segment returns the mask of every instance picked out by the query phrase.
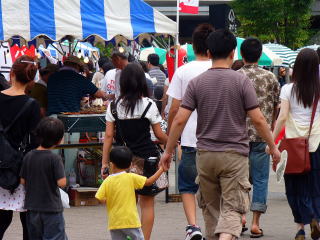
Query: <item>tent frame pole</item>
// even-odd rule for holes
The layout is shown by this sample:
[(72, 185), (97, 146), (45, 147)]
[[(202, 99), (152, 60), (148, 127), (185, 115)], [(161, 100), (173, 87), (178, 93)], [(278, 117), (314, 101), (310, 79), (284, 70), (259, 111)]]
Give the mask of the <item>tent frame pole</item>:
[(175, 47), (175, 69), (174, 67), (175, 71), (178, 67), (178, 60), (179, 44), (179, 26), (180, 18), (179, 20), (180, 15), (180, 11), (178, 10), (180, 10), (179, 6), (180, 4), (180, 0), (177, 0), (177, 5), (176, 20), (177, 26), (176, 30)]

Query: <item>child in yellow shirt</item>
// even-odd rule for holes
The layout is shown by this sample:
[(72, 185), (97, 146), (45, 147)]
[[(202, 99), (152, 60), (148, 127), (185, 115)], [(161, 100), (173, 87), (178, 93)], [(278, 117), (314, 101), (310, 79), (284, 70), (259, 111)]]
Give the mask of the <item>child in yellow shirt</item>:
[(161, 166), (159, 169), (154, 175), (147, 179), (146, 177), (131, 173), (127, 173), (126, 170), (130, 167), (133, 155), (127, 147), (114, 147), (110, 153), (110, 160), (112, 172), (104, 181), (98, 190), (95, 197), (102, 202), (106, 202), (108, 217), (108, 228), (110, 231), (112, 240), (126, 240), (128, 236), (133, 240), (145, 240), (141, 230), (141, 224), (138, 213), (136, 202), (135, 190), (141, 189), (145, 186), (151, 186), (160, 176), (165, 171)]

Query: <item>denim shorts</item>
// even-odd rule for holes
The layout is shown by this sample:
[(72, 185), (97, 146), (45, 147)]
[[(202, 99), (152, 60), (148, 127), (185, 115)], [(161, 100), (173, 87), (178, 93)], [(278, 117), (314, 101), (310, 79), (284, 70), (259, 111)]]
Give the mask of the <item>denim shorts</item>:
[(190, 147), (182, 147), (182, 155), (178, 170), (178, 187), (180, 194), (181, 194), (187, 193), (196, 194), (198, 190), (198, 184), (194, 183), (197, 176), (196, 159), (196, 148)]

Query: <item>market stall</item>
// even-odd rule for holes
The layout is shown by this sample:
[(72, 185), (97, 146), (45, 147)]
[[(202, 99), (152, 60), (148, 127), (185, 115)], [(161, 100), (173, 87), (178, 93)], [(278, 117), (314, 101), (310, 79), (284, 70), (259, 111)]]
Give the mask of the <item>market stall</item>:
[[(59, 41), (59, 46), (66, 39), (71, 42), (75, 40), (82, 40), (94, 39), (101, 42), (108, 41), (118, 37), (127, 39), (134, 40), (146, 34), (168, 34), (174, 36), (176, 33), (176, 23), (159, 12), (141, 0), (90, 0), (72, 1), (50, 0), (46, 1), (30, 0), (19, 0), (15, 1), (2, 1), (0, 4), (0, 41), (6, 41), (10, 39), (14, 36), (23, 39), (27, 42), (32, 41), (37, 47), (42, 43), (52, 43), (52, 41)], [(64, 122), (66, 131), (70, 134), (76, 132), (86, 134), (93, 132), (98, 136), (105, 130), (104, 112), (97, 114), (81, 113), (62, 113), (58, 117)], [(67, 139), (66, 143), (57, 147), (63, 149), (67, 148), (92, 147), (101, 147), (102, 143), (98, 137), (98, 141), (95, 142), (91, 139), (86, 142), (73, 142)], [(69, 53), (78, 54), (70, 50)]]

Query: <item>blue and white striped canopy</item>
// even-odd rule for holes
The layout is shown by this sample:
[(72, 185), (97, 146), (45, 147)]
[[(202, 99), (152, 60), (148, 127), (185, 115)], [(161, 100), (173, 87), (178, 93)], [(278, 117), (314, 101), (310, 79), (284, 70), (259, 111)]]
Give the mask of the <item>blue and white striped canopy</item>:
[(283, 59), (281, 66), (288, 67), (292, 67), (294, 63), (297, 56), (297, 52), (283, 45), (279, 44), (271, 43), (270, 43), (262, 45), (266, 48), (267, 48), (275, 54), (279, 56), (279, 57)]
[(85, 39), (92, 35), (96, 35), (107, 41), (118, 35), (121, 35), (131, 40), (144, 33), (157, 33), (174, 35), (176, 32), (176, 23), (147, 4), (142, 0), (0, 0), (0, 40), (7, 40), (13, 36), (17, 35), (29, 41), (39, 36), (44, 35), (53, 40), (59, 40), (68, 35), (72, 36), (76, 39)]
[(315, 45), (310, 45), (302, 47), (296, 50), (297, 53), (298, 51), (298, 53), (303, 49), (307, 48), (312, 49), (316, 51), (317, 51), (317, 50), (320, 46), (320, 45), (314, 44)]

